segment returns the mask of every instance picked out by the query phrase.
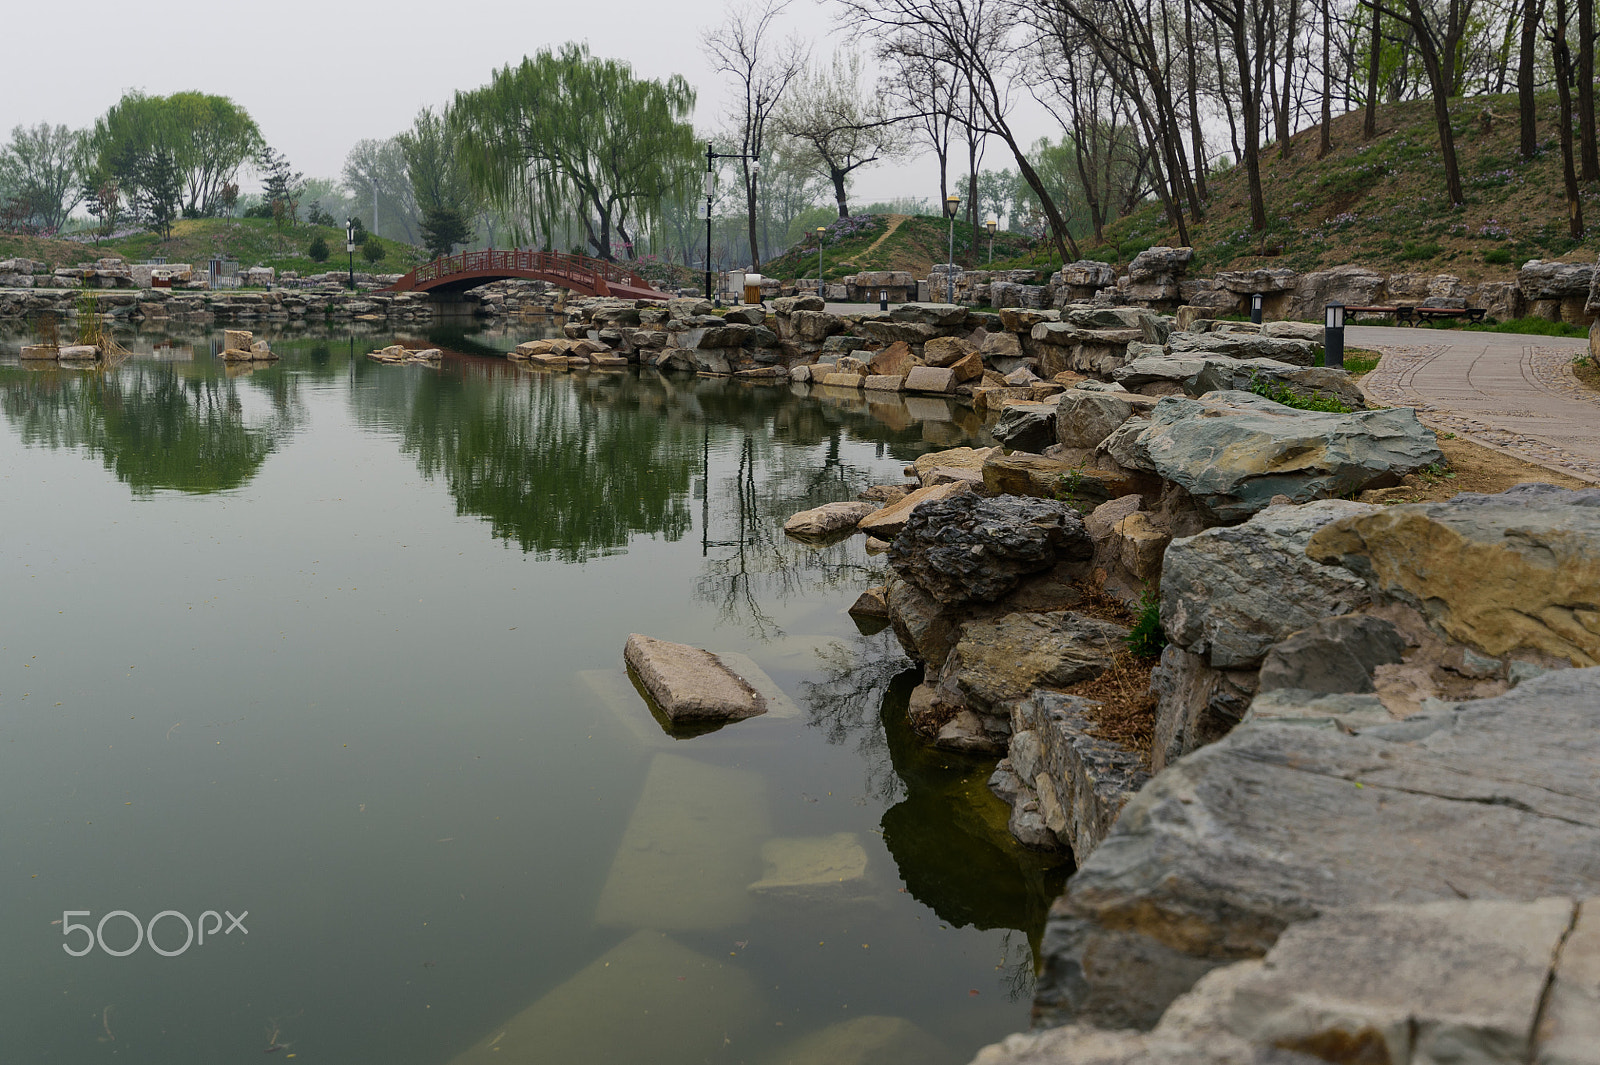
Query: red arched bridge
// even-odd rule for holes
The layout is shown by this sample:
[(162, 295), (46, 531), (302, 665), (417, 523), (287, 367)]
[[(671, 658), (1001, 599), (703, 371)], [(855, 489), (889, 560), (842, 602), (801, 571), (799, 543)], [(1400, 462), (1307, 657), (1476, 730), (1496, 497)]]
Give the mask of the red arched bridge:
[(484, 250), (444, 256), (415, 269), (384, 290), (395, 292), (422, 292), (444, 296), (454, 295), (496, 280), (513, 279), (537, 280), (587, 296), (609, 296), (632, 299), (668, 299), (671, 294), (656, 290), (645, 280), (622, 264), (581, 255), (525, 250)]

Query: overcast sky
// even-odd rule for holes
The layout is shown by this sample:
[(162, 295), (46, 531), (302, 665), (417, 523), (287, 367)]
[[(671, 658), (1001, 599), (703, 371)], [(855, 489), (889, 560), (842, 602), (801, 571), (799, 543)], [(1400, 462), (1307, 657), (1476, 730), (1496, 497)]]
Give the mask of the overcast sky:
[[(700, 46), (701, 34), (722, 21), (731, 4), (622, 0), (556, 4), (538, 0), (475, 0), (429, 3), (412, 0), (351, 4), (345, 0), (206, 3), (133, 7), (124, 2), (82, 0), (71, 5), (6, 3), (6, 92), (0, 95), (0, 131), (44, 121), (86, 127), (131, 87), (158, 96), (189, 89), (229, 96), (254, 116), (267, 140), (308, 176), (337, 178), (347, 151), (360, 138), (390, 136), (408, 127), (421, 106), (446, 103), (455, 91), (485, 84), (493, 71), (539, 49), (572, 40), (587, 41), (594, 54), (628, 60), (644, 78), (683, 74), (700, 92), (694, 123), (699, 131), (715, 128), (731, 93), (726, 79), (712, 74)], [(862, 203), (904, 195), (938, 199), (937, 167), (927, 158), (857, 172), (852, 201)], [(813, 40), (823, 56), (838, 45), (831, 4), (794, 0), (786, 15), (787, 28)], [(1012, 165), (1003, 145), (991, 140), (985, 166), (997, 169)]]

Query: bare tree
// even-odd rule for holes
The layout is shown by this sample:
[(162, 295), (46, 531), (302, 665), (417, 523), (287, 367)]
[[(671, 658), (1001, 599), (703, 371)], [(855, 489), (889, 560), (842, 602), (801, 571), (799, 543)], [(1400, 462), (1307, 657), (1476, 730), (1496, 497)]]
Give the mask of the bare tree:
[(744, 158), (740, 161), (745, 190), (752, 267), (758, 271), (761, 265), (757, 231), (758, 171), (752, 167), (752, 161), (759, 158), (765, 145), (768, 126), (787, 89), (804, 68), (809, 49), (798, 37), (792, 35), (780, 42), (774, 40), (774, 23), (791, 0), (761, 0), (731, 10), (723, 24), (703, 37), (703, 47), (715, 70), (734, 77), (743, 98), (735, 117), (734, 140)]
[(797, 77), (775, 117), (776, 129), (799, 144), (801, 154), (815, 171), (826, 176), (832, 184), (840, 218), (849, 216), (847, 182), (852, 171), (881, 159), (897, 157), (906, 151), (907, 139), (902, 124), (891, 120), (885, 102), (875, 97), (865, 99), (861, 87), (862, 62), (859, 53), (846, 49), (836, 53), (826, 69), (811, 64)]
[[(1581, 198), (1575, 164), (1572, 125), (1572, 104), (1570, 84), (1574, 66), (1568, 41), (1569, 23), (1567, 0), (1554, 0), (1554, 22), (1549, 32), (1558, 96), (1558, 115), (1557, 122), (1563, 165), (1563, 175), (1569, 215), (1569, 236), (1575, 240), (1582, 239), (1585, 230)], [(1579, 0), (1580, 5), (1588, 0)]]
[(895, 68), (880, 81), (880, 94), (889, 98), (911, 116), (915, 138), (925, 141), (937, 159), (940, 179), (939, 201), (942, 205), (949, 192), (948, 168), (956, 114), (955, 96), (959, 89), (953, 69), (919, 54), (894, 52), (886, 56)]
[(1520, 129), (1520, 153), (1524, 160), (1531, 160), (1537, 152), (1536, 105), (1536, 68), (1537, 28), (1542, 15), (1542, 0), (1523, 0), (1518, 73), (1518, 86)]
[(1001, 137), (1016, 160), (1020, 175), (1041, 201), (1056, 248), (1066, 262), (1081, 256), (1057, 205), (1027, 157), (1026, 150), (1008, 121), (1016, 65), (1024, 61), (1024, 51), (1013, 46), (1014, 13), (1004, 0), (841, 0), (848, 19), (883, 36), (880, 55), (920, 55), (950, 68), (969, 85), (988, 132)]
[(1442, 23), (1438, 9), (1426, 0), (1404, 0), (1404, 8), (1395, 7), (1387, 0), (1360, 0), (1363, 5), (1376, 8), (1410, 28), (1432, 90), (1434, 114), (1450, 203), (1457, 205), (1464, 204), (1465, 198), (1449, 112), (1449, 98), (1456, 93), (1461, 75), (1462, 42), (1472, 23), (1474, 0), (1444, 0)]

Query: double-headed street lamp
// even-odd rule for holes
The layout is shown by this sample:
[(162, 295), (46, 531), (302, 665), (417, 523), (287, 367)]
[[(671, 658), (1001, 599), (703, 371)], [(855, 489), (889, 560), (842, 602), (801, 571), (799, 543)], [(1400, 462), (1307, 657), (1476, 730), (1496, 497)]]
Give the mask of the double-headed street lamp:
[(954, 222), (959, 209), (960, 199), (958, 195), (951, 193), (945, 199), (944, 206), (945, 212), (950, 221), (949, 252), (949, 264), (947, 272), (947, 303), (954, 304), (954, 256), (953, 252), (954, 232)]
[(723, 158), (751, 160), (753, 173), (759, 174), (760, 165), (759, 153), (748, 155), (740, 153), (716, 153), (712, 144), (708, 142), (706, 152), (707, 164), (704, 182), (704, 192), (707, 200), (706, 215), (706, 247), (705, 298), (710, 301), (713, 297), (712, 286), (711, 249), (712, 235), (712, 209), (716, 186), (714, 160)]

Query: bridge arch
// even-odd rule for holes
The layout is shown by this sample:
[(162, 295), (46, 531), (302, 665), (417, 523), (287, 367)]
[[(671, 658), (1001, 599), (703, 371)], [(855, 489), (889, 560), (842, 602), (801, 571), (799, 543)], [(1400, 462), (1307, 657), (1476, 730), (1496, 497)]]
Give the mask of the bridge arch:
[(671, 294), (657, 290), (636, 273), (619, 263), (578, 255), (526, 250), (487, 250), (465, 252), (438, 258), (413, 270), (382, 291), (392, 292), (418, 292), (450, 296), (496, 280), (515, 279), (540, 280), (585, 296), (610, 296), (632, 299), (669, 299)]

